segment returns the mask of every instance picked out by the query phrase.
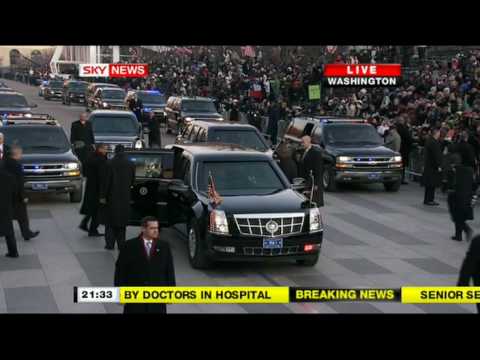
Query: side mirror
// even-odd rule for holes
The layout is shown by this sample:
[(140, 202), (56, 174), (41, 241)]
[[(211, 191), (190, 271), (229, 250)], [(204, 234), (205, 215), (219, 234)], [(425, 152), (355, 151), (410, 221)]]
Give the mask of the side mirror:
[(169, 184), (168, 189), (173, 192), (184, 195), (188, 194), (190, 191), (190, 187), (183, 182), (183, 181), (184, 180), (176, 179)]
[(294, 178), (292, 181), (292, 186), (293, 190), (297, 191), (301, 191), (305, 189), (306, 185), (306, 180), (303, 178)]

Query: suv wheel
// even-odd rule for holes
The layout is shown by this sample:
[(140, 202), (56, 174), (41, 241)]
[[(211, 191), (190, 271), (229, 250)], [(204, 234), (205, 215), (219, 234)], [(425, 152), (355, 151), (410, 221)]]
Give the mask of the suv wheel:
[(206, 253), (205, 244), (203, 240), (200, 235), (198, 224), (196, 220), (192, 219), (189, 225), (188, 230), (188, 253), (189, 261), (192, 267), (196, 269), (209, 269), (212, 265), (212, 261), (207, 257)]
[(397, 182), (392, 182), (384, 183), (385, 190), (388, 192), (398, 192), (399, 188), (400, 190), (401, 181), (395, 181)]
[(319, 253), (317, 253), (317, 254), (309, 256), (308, 258), (300, 260), (296, 260), (296, 264), (300, 266), (312, 267), (316, 265), (319, 259)]
[(338, 190), (338, 188), (337, 184), (335, 180), (335, 173), (331, 166), (327, 166), (324, 168), (323, 175), (323, 185), (325, 190), (330, 192), (334, 192)]

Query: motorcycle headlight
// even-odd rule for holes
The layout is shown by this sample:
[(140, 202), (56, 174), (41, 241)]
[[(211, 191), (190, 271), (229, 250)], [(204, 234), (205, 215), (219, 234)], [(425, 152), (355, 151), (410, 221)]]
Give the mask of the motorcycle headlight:
[(340, 156), (338, 157), (337, 158), (337, 162), (348, 162), (352, 161), (352, 157), (344, 156)]
[(212, 233), (220, 235), (229, 235), (229, 231), (227, 219), (225, 212), (220, 210), (213, 210), (210, 215), (210, 221), (209, 232)]
[(185, 122), (188, 122), (186, 123), (191, 122), (195, 120), (191, 117), (187, 117), (185, 118)]
[(108, 103), (104, 102), (103, 101), (102, 105), (105, 109), (106, 108), (110, 105)]
[(70, 162), (72, 163), (68, 163), (65, 165), (66, 169), (71, 170), (75, 170), (79, 169), (79, 164), (74, 162)]
[(310, 233), (313, 233), (318, 232), (323, 230), (323, 223), (321, 214), (319, 208), (312, 208), (309, 215), (310, 221)]
[(143, 142), (141, 140), (137, 140), (134, 145), (134, 148), (137, 149), (142, 149), (143, 147)]

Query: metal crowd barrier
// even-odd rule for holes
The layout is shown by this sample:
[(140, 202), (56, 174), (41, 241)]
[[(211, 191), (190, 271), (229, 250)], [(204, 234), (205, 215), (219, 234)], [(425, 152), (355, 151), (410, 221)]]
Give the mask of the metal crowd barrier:
[(406, 174), (413, 180), (418, 177), (421, 177), (423, 173), (424, 163), (424, 147), (420, 146), (416, 146), (410, 153), (410, 156), (409, 163), (406, 169)]

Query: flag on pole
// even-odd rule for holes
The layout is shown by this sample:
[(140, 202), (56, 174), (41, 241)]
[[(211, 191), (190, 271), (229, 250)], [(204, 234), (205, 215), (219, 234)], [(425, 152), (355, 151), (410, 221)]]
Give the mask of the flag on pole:
[(220, 204), (223, 200), (219, 194), (216, 190), (215, 183), (212, 175), (210, 171), (209, 173), (208, 184), (208, 198), (211, 203), (213, 208), (214, 208)]

